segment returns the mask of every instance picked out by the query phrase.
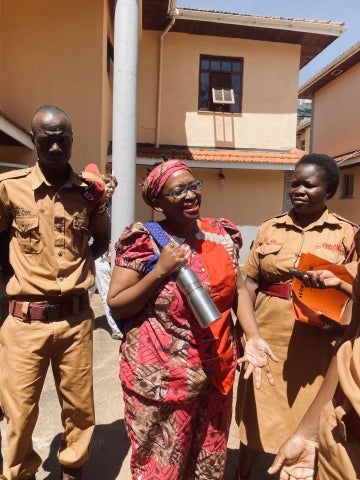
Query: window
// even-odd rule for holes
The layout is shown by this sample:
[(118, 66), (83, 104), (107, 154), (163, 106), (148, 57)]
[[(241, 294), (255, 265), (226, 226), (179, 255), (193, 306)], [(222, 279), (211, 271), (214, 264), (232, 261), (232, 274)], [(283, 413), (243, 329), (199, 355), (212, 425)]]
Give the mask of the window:
[(292, 207), (292, 205), (289, 196), (289, 190), (292, 180), (294, 173), (293, 169), (289, 171), (285, 171), (284, 174), (284, 186), (283, 207), (283, 212), (289, 212)]
[(243, 65), (243, 59), (239, 58), (235, 58), (208, 56), (200, 55), (199, 86), (199, 102), (198, 109), (204, 111), (214, 111), (236, 113), (241, 112), (242, 79)]
[(345, 198), (352, 198), (353, 196), (354, 178), (354, 174), (344, 174), (343, 176), (343, 180), (342, 197)]

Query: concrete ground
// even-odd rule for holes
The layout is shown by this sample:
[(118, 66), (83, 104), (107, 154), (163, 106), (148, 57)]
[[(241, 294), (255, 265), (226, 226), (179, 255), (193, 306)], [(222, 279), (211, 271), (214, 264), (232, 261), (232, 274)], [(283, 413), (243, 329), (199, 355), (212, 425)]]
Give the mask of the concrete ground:
[[(96, 411), (96, 425), (92, 442), (91, 454), (84, 471), (84, 480), (130, 480), (129, 457), (129, 443), (124, 425), (123, 405), (121, 388), (118, 376), (118, 354), (120, 342), (111, 338), (100, 300), (98, 295), (94, 293), (91, 302), (95, 312), (96, 320), (94, 336), (94, 391)], [(59, 466), (57, 460), (57, 452), (59, 445), (62, 428), (60, 420), (60, 410), (51, 371), (49, 370), (41, 398), (39, 417), (33, 438), (35, 448), (44, 460), (36, 476), (37, 480), (59, 480)], [(234, 480), (238, 453), (238, 439), (237, 426), (232, 422), (228, 445), (228, 459), (225, 480)], [(3, 452), (6, 456), (5, 428), (7, 424), (3, 421), (0, 425), (3, 439)], [(266, 479), (263, 475), (257, 479)]]

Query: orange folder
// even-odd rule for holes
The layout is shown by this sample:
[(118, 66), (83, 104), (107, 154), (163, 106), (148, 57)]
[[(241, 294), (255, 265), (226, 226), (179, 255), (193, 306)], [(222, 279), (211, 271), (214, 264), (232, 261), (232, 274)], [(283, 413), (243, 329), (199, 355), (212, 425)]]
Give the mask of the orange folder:
[[(306, 323), (322, 327), (327, 323), (327, 319), (340, 323), (348, 303), (350, 299), (346, 294), (335, 288), (313, 288), (305, 286), (302, 280), (294, 277), (292, 282), (293, 304), (293, 308), (296, 319)], [(334, 264), (312, 254), (301, 254), (299, 264), (297, 268), (299, 271), (320, 270), (328, 270), (332, 272), (347, 283), (352, 284), (353, 279), (344, 265)]]

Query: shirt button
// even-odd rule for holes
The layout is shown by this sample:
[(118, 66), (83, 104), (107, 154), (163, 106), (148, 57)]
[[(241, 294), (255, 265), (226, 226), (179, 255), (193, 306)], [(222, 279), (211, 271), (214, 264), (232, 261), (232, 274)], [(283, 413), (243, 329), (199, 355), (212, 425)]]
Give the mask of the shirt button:
[(61, 223), (57, 223), (56, 226), (57, 230), (61, 231), (62, 229), (62, 224)]
[(61, 250), (58, 251), (58, 256), (61, 256), (59, 257), (63, 256), (63, 251)]
[(64, 277), (58, 277), (58, 281), (62, 282), (64, 279)]

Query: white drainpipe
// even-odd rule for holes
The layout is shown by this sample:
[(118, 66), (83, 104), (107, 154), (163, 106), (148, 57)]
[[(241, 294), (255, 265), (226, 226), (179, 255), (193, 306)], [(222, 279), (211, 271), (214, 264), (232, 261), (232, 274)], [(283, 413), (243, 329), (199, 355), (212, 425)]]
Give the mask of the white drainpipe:
[(156, 120), (156, 126), (155, 147), (159, 149), (160, 129), (160, 124), (161, 102), (162, 96), (161, 98), (162, 88), (162, 77), (163, 55), (163, 42), (164, 38), (169, 31), (175, 23), (175, 16), (177, 13), (176, 7), (173, 12), (169, 12), (172, 16), (171, 21), (163, 32), (160, 37), (159, 56), (158, 81), (157, 101)]
[(119, 182), (112, 201), (112, 245), (116, 241), (126, 225), (135, 220), (136, 166), (136, 118), (137, 96), (137, 74), (139, 31), (139, 10), (142, 4), (137, 0), (120, 0), (116, 2), (114, 25), (114, 58), (113, 121), (112, 150), (112, 162), (113, 172)]

